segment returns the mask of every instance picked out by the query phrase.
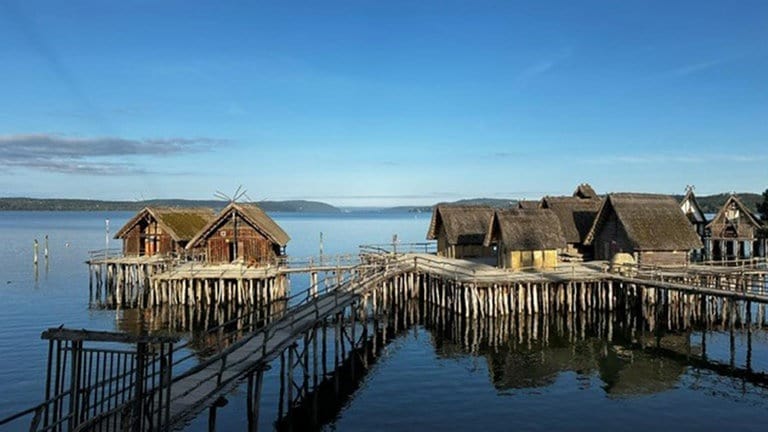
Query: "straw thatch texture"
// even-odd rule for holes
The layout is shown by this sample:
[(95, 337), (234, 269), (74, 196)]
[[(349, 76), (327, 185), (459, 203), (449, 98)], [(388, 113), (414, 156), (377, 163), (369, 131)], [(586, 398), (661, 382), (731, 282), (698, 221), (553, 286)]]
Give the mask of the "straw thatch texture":
[(701, 248), (703, 244), (687, 218), (680, 209), (679, 205), (675, 199), (670, 196), (650, 194), (624, 193), (608, 194), (597, 214), (595, 221), (586, 239), (586, 244), (591, 244), (600, 233), (607, 221), (615, 220), (618, 226), (619, 231), (626, 235), (626, 239), (634, 251), (683, 251)]
[(445, 232), (445, 240), (448, 245), (482, 245), (488, 225), (493, 215), (494, 211), (490, 206), (442, 205), (437, 205), (433, 210), (429, 229), (427, 235), (427, 240), (437, 240), (441, 233)]
[(584, 199), (576, 197), (545, 197), (542, 201), (542, 207), (549, 209), (555, 214), (561, 225), (566, 242), (570, 244), (579, 244), (583, 243), (593, 223), (602, 201), (598, 199)]
[(559, 221), (554, 213), (547, 209), (511, 209), (507, 210), (497, 210), (488, 226), (484, 242), (486, 246), (491, 244), (497, 238), (507, 251), (531, 251), (550, 250), (564, 248), (566, 244)]
[(519, 200), (517, 206), (518, 209), (535, 209), (540, 207), (540, 201), (534, 200)]
[(231, 203), (221, 211), (219, 216), (209, 222), (189, 243), (187, 249), (193, 248), (198, 246), (221, 226), (229, 222), (232, 217), (233, 212), (254, 229), (263, 235), (272, 242), (277, 245), (283, 247), (289, 242), (290, 238), (284, 230), (258, 206), (251, 204)]
[(131, 229), (146, 218), (155, 221), (165, 233), (169, 235), (175, 242), (185, 242), (191, 239), (208, 223), (215, 218), (215, 212), (209, 208), (181, 208), (159, 207), (146, 207), (140, 211), (131, 219), (115, 234), (115, 238), (124, 238)]
[(576, 189), (573, 194), (573, 198), (574, 197), (585, 199), (598, 199), (599, 197), (593, 188), (587, 183), (581, 183)]

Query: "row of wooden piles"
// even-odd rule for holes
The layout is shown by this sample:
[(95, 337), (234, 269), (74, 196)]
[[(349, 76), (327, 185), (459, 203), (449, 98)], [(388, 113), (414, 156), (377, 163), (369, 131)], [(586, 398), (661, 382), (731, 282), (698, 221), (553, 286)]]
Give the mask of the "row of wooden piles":
[[(522, 282), (481, 286), (430, 275), (406, 275), (401, 278), (407, 283), (395, 286), (411, 287), (407, 282), (414, 278), (419, 285), (418, 295), (426, 302), (469, 318), (490, 317), (519, 314), (528, 315), (566, 313), (610, 312), (640, 308), (654, 327), (656, 320), (667, 320), (669, 326), (678, 325), (690, 326), (694, 322), (713, 324), (735, 319), (737, 323), (748, 319), (763, 325), (766, 317), (764, 304), (752, 306), (747, 302), (726, 299), (722, 297), (682, 292), (610, 280), (555, 282)], [(733, 284), (736, 289), (741, 289), (748, 283), (766, 283), (763, 275), (750, 278), (729, 279), (727, 283)], [(710, 284), (725, 287), (726, 280), (712, 276)], [(411, 296), (416, 295), (412, 288)]]
[(91, 265), (90, 292), (91, 304), (104, 307), (148, 308), (163, 305), (225, 305), (230, 304), (254, 307), (263, 307), (287, 298), (289, 290), (289, 279), (287, 275), (277, 274), (261, 278), (161, 278), (155, 276), (166, 271), (166, 264), (129, 264)]

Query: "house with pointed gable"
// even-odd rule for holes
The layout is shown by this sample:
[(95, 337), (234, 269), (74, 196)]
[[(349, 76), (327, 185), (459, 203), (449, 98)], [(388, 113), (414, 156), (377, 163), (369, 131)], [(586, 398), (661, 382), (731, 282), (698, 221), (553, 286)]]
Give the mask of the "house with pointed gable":
[(285, 255), (285, 248), (290, 239), (287, 233), (259, 207), (253, 204), (247, 204), (232, 202), (207, 224), (192, 238), (187, 246), (189, 250), (196, 249), (202, 251), (202, 257), (207, 263), (216, 264), (227, 263), (238, 261), (250, 265), (261, 265), (274, 262), (278, 258)]
[(707, 225), (707, 229), (710, 233), (710, 240), (707, 244), (707, 255), (715, 260), (724, 260), (747, 259), (754, 257), (766, 257), (765, 242), (758, 234), (763, 225), (757, 216), (749, 210), (735, 194), (731, 194), (711, 222)]
[(592, 250), (584, 244), (587, 235), (591, 227), (602, 202), (590, 185), (585, 183), (579, 185), (571, 196), (558, 197), (546, 196), (541, 201), (541, 208), (550, 209), (559, 220), (567, 244), (562, 253), (570, 257), (591, 260)]
[(590, 184), (586, 183), (581, 183), (577, 187), (572, 195), (574, 197), (584, 199), (598, 199), (600, 198)]
[(133, 217), (116, 233), (114, 237), (123, 241), (123, 255), (132, 257), (183, 254), (189, 241), (209, 222), (215, 218), (215, 212), (208, 208), (186, 208), (156, 207), (150, 206), (142, 209)]
[(700, 238), (674, 198), (666, 195), (631, 193), (615, 193), (609, 195), (604, 199), (584, 243), (593, 248), (594, 258), (600, 260), (611, 260), (615, 254), (620, 252), (632, 254), (638, 264), (645, 265), (679, 266), (686, 265), (690, 259), (691, 251), (700, 249), (702, 245)]
[(437, 254), (444, 257), (462, 259), (495, 260), (495, 250), (494, 245), (483, 245), (488, 225), (495, 211), (489, 206), (449, 205), (438, 205), (433, 208), (431, 221), (427, 235), (427, 240), (437, 240)]
[(692, 187), (687, 187), (686, 192), (680, 203), (680, 207), (683, 212), (688, 218), (698, 234), (703, 239), (705, 235), (707, 223), (707, 219), (696, 198)]
[(507, 268), (514, 271), (524, 269), (543, 269), (556, 267), (558, 262), (558, 250), (564, 248), (566, 244), (559, 221), (554, 213), (548, 209), (508, 209), (496, 211), (489, 223), (483, 245), (489, 246), (493, 244), (498, 244), (498, 256), (497, 265), (502, 268)]

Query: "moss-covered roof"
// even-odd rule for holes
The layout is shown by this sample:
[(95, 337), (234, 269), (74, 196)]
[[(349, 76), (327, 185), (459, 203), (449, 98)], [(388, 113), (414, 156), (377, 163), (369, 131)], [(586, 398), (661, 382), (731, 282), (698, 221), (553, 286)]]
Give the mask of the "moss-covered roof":
[(115, 238), (123, 238), (127, 232), (143, 219), (148, 218), (157, 222), (165, 232), (169, 234), (176, 242), (190, 241), (207, 223), (215, 218), (215, 213), (213, 209), (207, 208), (186, 208), (164, 207), (145, 207), (132, 218), (115, 234)]

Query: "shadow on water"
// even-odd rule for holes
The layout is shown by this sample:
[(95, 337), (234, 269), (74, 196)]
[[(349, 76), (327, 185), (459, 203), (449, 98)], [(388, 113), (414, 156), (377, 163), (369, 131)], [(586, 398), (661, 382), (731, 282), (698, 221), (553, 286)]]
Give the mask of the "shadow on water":
[[(739, 305), (723, 309), (728, 316), (704, 314), (693, 320), (689, 311), (666, 308), (646, 308), (611, 312), (582, 311), (544, 315), (512, 315), (497, 317), (467, 318), (417, 299), (376, 308), (369, 304), (358, 305), (356, 313), (337, 314), (311, 330), (282, 354), (267, 385), (279, 386), (277, 413), (260, 413), (275, 419), (272, 425), (276, 430), (319, 430), (335, 423), (379, 362), (390, 343), (412, 330), (425, 329), (438, 358), (476, 357), (487, 361), (490, 382), (501, 395), (551, 386), (562, 373), (574, 373), (580, 386), (593, 386), (593, 377), (599, 378), (602, 391), (610, 398), (625, 398), (654, 394), (686, 386), (731, 399), (752, 391), (768, 397), (768, 377), (764, 365), (754, 368), (752, 338), (759, 337), (759, 344), (765, 344), (764, 315), (758, 320), (750, 321), (751, 305)], [(135, 334), (167, 334), (184, 337), (190, 341), (189, 348), (202, 361), (222, 348), (222, 343), (233, 343), (238, 337), (222, 340), (208, 330), (225, 323), (227, 331), (263, 326), (269, 313), (278, 316), (286, 310), (284, 304), (271, 311), (245, 311), (241, 308), (177, 306), (119, 311), (118, 329)], [(260, 407), (269, 405), (260, 400), (264, 376), (254, 373), (246, 377), (248, 400), (246, 410), (249, 430), (256, 430)], [(215, 411), (211, 411), (212, 425), (215, 429)], [(705, 374), (710, 380), (695, 379)]]

